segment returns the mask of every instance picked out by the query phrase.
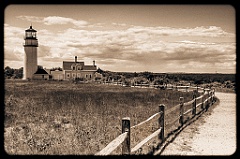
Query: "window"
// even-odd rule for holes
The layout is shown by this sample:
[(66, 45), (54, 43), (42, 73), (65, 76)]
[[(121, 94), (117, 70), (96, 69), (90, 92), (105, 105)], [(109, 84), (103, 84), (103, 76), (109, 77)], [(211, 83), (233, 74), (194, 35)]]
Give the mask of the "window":
[(91, 80), (91, 74), (89, 75), (90, 77)]
[(82, 74), (78, 73), (77, 74), (77, 78), (80, 78), (80, 75)]
[(27, 38), (32, 37), (32, 33), (30, 32), (26, 32), (26, 36)]
[(75, 70), (76, 68), (75, 64), (72, 64), (71, 67), (72, 70)]
[(70, 73), (66, 73), (66, 77), (69, 78), (70, 78)]
[(36, 33), (34, 31), (32, 34), (33, 38), (36, 38)]
[(88, 78), (88, 75), (86, 73), (85, 77)]
[(72, 77), (75, 78), (76, 76), (76, 74), (74, 73), (72, 73)]

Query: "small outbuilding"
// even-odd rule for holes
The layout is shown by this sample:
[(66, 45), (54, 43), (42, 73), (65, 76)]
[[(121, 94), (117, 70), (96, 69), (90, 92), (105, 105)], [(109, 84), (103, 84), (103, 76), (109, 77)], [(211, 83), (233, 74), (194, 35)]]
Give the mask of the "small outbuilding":
[(49, 80), (50, 76), (47, 71), (41, 68), (37, 68), (39, 69), (33, 74), (33, 79), (38, 80)]
[(57, 70), (53, 71), (50, 71), (51, 77), (52, 75), (52, 80), (63, 80), (64, 79), (63, 76), (63, 71)]

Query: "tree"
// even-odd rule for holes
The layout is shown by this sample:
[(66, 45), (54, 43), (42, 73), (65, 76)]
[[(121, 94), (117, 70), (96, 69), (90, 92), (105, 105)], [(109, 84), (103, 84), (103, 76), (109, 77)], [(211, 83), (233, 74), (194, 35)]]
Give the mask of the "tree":
[(154, 75), (150, 74), (147, 76), (147, 79), (151, 82), (155, 81), (154, 80)]
[(50, 71), (54, 71), (57, 70), (62, 71), (62, 68), (60, 67), (54, 67), (50, 69)]
[(14, 78), (21, 79), (23, 76), (23, 67), (19, 68), (20, 69), (16, 69), (10, 68), (9, 66), (5, 67), (4, 72), (5, 79), (6, 78)]
[(4, 76), (8, 78), (11, 78), (14, 74), (14, 69), (9, 67), (10, 66), (6, 66), (4, 70)]
[(43, 66), (39, 65), (38, 66), (37, 65), (38, 69), (43, 69)]
[(179, 82), (180, 81), (179, 77), (175, 76), (174, 77), (174, 82)]
[(105, 72), (100, 68), (98, 68), (97, 71), (98, 73), (103, 74)]
[(19, 79), (23, 78), (23, 67), (22, 67), (18, 69), (15, 69), (14, 72), (14, 77)]

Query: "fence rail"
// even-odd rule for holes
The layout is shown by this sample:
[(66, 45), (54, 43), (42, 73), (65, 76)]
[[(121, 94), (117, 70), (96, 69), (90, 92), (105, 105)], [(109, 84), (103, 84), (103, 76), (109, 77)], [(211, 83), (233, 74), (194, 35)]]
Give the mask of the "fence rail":
[(132, 148), (131, 152), (132, 154), (136, 152), (138, 150), (146, 143), (153, 138), (157, 136), (158, 136), (162, 129), (162, 126), (161, 128), (157, 130), (153, 133), (143, 140), (133, 148)]
[[(193, 93), (193, 99), (190, 101), (184, 102), (184, 98), (182, 97), (179, 98), (180, 103), (165, 111), (165, 105), (161, 104), (159, 107), (159, 111), (144, 121), (134, 126), (130, 127), (130, 118), (126, 117), (122, 119), (122, 133), (107, 145), (107, 146), (94, 155), (108, 155), (112, 153), (116, 148), (122, 145), (122, 154), (125, 155), (136, 154), (143, 146), (154, 138), (158, 137), (158, 142), (162, 143), (165, 141), (166, 137), (165, 133), (166, 127), (171, 127), (176, 124), (178, 125), (178, 128), (183, 126), (185, 122), (189, 120), (189, 116), (193, 117), (199, 113), (203, 111), (207, 111), (210, 106), (215, 102), (215, 89), (206, 89), (198, 87), (181, 86), (176, 86), (175, 89), (179, 91), (181, 89), (187, 89), (186, 90), (192, 89)], [(130, 134), (135, 130), (146, 125), (147, 123), (152, 122), (157, 119), (158, 121), (159, 127), (156, 131), (145, 138), (136, 145), (131, 149), (130, 138)], [(179, 115), (171, 121), (166, 121), (166, 115), (175, 111), (179, 109)], [(203, 90), (203, 94), (196, 98), (196, 93), (200, 90)], [(187, 110), (183, 110), (188, 106), (191, 106), (191, 108), (187, 108)], [(196, 109), (200, 107), (198, 106), (202, 106), (200, 110)]]
[(131, 129), (134, 129), (141, 126), (154, 119), (155, 118), (159, 117), (162, 113), (163, 112), (158, 112), (160, 113), (157, 113), (153, 115), (146, 120), (138, 124), (131, 127)]
[(97, 155), (108, 155), (113, 151), (120, 145), (118, 144), (122, 144), (125, 139), (126, 139), (127, 135), (128, 132), (124, 132), (126, 133), (123, 133), (116, 138), (106, 146), (106, 147), (96, 154)]

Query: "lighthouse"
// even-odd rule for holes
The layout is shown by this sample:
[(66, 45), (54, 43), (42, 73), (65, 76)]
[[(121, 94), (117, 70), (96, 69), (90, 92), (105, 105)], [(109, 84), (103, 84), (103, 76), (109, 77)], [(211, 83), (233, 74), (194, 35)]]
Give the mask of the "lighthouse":
[(24, 62), (23, 79), (31, 79), (33, 78), (33, 74), (37, 71), (38, 66), (37, 65), (37, 52), (38, 42), (36, 34), (38, 32), (32, 28), (32, 24), (30, 27), (30, 28), (25, 30), (25, 34), (24, 38), (25, 42), (23, 46), (24, 46), (24, 53), (25, 51)]

